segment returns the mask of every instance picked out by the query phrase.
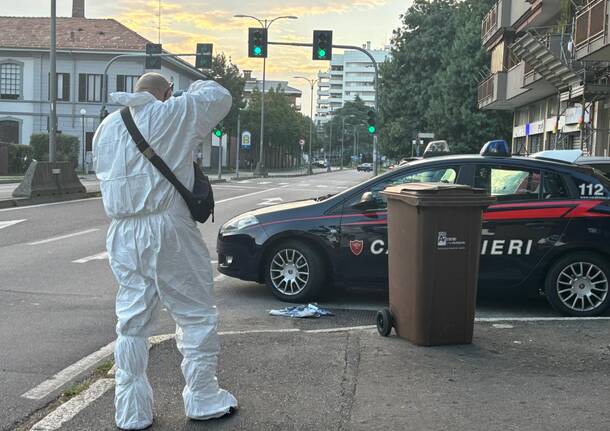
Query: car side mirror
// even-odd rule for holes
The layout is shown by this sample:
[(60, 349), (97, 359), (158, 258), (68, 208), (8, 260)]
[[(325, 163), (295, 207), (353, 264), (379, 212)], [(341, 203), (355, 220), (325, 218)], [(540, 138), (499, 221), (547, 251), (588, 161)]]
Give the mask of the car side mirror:
[(365, 192), (361, 197), (360, 201), (352, 205), (353, 208), (360, 210), (366, 210), (372, 207), (375, 201), (373, 193), (369, 191), (370, 192)]

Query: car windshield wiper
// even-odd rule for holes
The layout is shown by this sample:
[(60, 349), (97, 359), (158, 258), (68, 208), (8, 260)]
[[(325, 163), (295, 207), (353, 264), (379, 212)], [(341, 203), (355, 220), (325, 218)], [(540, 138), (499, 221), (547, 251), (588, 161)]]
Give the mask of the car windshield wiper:
[(318, 202), (324, 201), (325, 200), (335, 195), (333, 194), (328, 194), (315, 198), (312, 199)]

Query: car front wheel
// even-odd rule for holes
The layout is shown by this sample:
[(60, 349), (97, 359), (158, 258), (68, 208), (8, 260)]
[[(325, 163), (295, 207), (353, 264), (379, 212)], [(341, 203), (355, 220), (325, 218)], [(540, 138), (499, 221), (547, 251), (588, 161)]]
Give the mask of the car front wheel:
[(265, 267), (265, 279), (267, 284), (274, 296), (283, 301), (290, 302), (305, 302), (316, 298), (325, 280), (325, 264), (312, 247), (301, 241), (287, 241), (275, 247), (269, 255)]
[(555, 309), (564, 314), (576, 317), (582, 317), (597, 316), (606, 310), (610, 304), (609, 284), (610, 276), (610, 266), (606, 259), (592, 253), (574, 253), (559, 260), (553, 265), (547, 276), (545, 289), (548, 301)]

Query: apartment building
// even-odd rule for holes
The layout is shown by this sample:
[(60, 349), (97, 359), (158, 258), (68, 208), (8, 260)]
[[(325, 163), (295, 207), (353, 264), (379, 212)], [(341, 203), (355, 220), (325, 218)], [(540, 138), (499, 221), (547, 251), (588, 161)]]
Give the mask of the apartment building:
[[(371, 107), (375, 106), (375, 89), (374, 85), (375, 71), (372, 61), (361, 51), (348, 50), (341, 54), (334, 54), (327, 71), (318, 73), (318, 83), (315, 121), (318, 126), (330, 120), (334, 112), (342, 107), (347, 101), (353, 101), (358, 97)], [(370, 41), (363, 47), (370, 51), (377, 63), (382, 64), (389, 56), (390, 52), (388, 46), (382, 50), (371, 50)]]
[(483, 19), (481, 27), (482, 44), (491, 55), (490, 67), (478, 88), (478, 104), (480, 109), (508, 110), (514, 113), (512, 143), (513, 153), (528, 154), (547, 149), (581, 149), (590, 155), (607, 155), (610, 147), (608, 132), (609, 125), (610, 89), (608, 83), (610, 55), (608, 36), (607, 0), (596, 0), (579, 7), (571, 3), (558, 0), (499, 0)]
[[(272, 90), (275, 91), (279, 91), (284, 94), (293, 108), (297, 111), (301, 111), (301, 104), (297, 101), (302, 97), (302, 93), (299, 89), (289, 86), (287, 81), (265, 80), (265, 94)], [(252, 74), (252, 70), (244, 70), (243, 75), (245, 80), (244, 93), (243, 97), (247, 104), (249, 104), (252, 98), (252, 94), (255, 90), (262, 91), (263, 85), (263, 81), (255, 78)]]

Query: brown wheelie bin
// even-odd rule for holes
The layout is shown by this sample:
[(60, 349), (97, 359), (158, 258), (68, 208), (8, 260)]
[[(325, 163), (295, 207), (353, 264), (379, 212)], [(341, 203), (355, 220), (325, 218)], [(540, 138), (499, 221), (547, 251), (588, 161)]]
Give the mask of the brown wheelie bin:
[(388, 199), (389, 287), (390, 308), (379, 311), (377, 318), (379, 332), (383, 335), (388, 335), (393, 325), (398, 335), (418, 345), (468, 344), (472, 342), (478, 274), (483, 209), (495, 201), (485, 191), (466, 186), (441, 183), (413, 183), (389, 187), (382, 194)]

